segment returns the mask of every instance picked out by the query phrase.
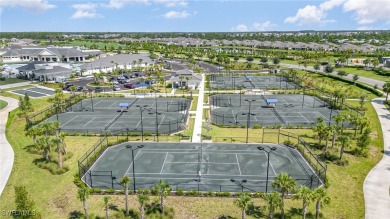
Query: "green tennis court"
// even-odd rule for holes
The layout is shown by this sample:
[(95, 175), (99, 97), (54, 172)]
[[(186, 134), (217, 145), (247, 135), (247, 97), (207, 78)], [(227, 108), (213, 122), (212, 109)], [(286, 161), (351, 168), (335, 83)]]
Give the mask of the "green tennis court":
[(185, 129), (188, 115), (188, 109), (190, 104), (190, 100), (182, 98), (159, 98), (155, 99), (149, 98), (136, 99), (126, 98), (94, 98), (84, 100), (69, 108), (67, 112), (52, 116), (45, 121), (59, 121), (61, 125), (61, 130), (68, 132), (91, 132), (95, 133), (106, 132), (133, 132), (144, 133), (148, 132), (154, 134), (159, 133), (170, 134)]
[(210, 75), (210, 87), (213, 89), (237, 89), (237, 91), (240, 86), (243, 89), (260, 89), (264, 90), (273, 89), (294, 89), (299, 87), (297, 85), (289, 81), (283, 76), (243, 76), (245, 75), (239, 76), (234, 76)]
[[(245, 126), (249, 125), (249, 127), (258, 126), (266, 127), (279, 125), (286, 126), (301, 126), (305, 127), (314, 126), (317, 118), (322, 118), (327, 124), (329, 123), (334, 124), (333, 116), (339, 114), (340, 110), (335, 110), (330, 108), (327, 103), (315, 97), (306, 95), (224, 95), (214, 95), (210, 97), (211, 109), (211, 119), (213, 123), (228, 126)], [(268, 102), (273, 101), (272, 105)]]
[[(161, 179), (170, 184), (175, 189), (209, 191), (227, 191), (231, 192), (244, 191), (252, 192), (257, 191), (265, 191), (267, 184), (267, 179), (268, 153), (261, 151), (256, 147), (263, 146), (267, 152), (273, 147), (276, 148), (269, 153), (270, 161), (268, 169), (269, 173), (269, 183), (278, 174), (282, 172), (287, 172), (301, 185), (312, 187), (318, 186), (322, 183), (311, 167), (296, 149), (282, 145), (238, 144), (202, 143), (143, 143), (142, 149), (137, 147), (142, 143), (132, 142), (110, 147), (103, 153), (82, 178), (91, 187), (104, 189), (108, 188), (123, 189), (119, 182), (121, 177), (126, 175), (133, 179), (133, 166), (135, 177), (135, 188), (150, 188)], [(134, 164), (132, 158), (132, 148), (134, 152)], [(272, 191), (269, 184), (268, 191)]]

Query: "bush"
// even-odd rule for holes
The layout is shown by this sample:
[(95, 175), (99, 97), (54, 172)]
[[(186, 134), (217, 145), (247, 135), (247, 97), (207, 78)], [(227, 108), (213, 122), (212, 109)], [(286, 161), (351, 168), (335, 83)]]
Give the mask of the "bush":
[(214, 196), (214, 192), (213, 191), (209, 191), (205, 193), (204, 194), (204, 195), (209, 197)]
[(217, 191), (216, 196), (223, 197), (230, 197), (231, 196), (230, 192), (218, 192)]
[(41, 162), (36, 162), (36, 165), (40, 168), (48, 170), (48, 171), (54, 175), (60, 175), (67, 172), (70, 168), (68, 166), (64, 165), (60, 168), (59, 169), (58, 164), (50, 161), (45, 161)]
[(202, 193), (201, 192), (194, 190), (190, 191), (187, 191), (185, 194), (188, 196), (198, 196)]
[(109, 189), (105, 190), (105, 193), (108, 194), (114, 194), (115, 192), (115, 190), (113, 189)]
[(294, 143), (290, 140), (287, 140), (282, 143), (285, 145), (291, 147), (295, 147)]
[(99, 188), (92, 188), (91, 191), (91, 193), (98, 194), (102, 193), (102, 190)]
[(184, 194), (183, 189), (179, 188), (178, 190), (177, 188), (176, 195), (179, 196), (180, 196)]
[(144, 132), (144, 136), (152, 136), (152, 133), (150, 132)]
[(260, 125), (255, 125), (254, 124), (253, 129), (261, 129), (263, 127)]
[(345, 159), (340, 159), (342, 160), (339, 159), (335, 161), (334, 160), (334, 164), (341, 166), (347, 166), (349, 163), (349, 161)]
[(137, 193), (139, 194), (143, 194), (146, 195), (150, 194), (151, 191), (147, 189), (143, 189), (142, 188), (138, 189)]

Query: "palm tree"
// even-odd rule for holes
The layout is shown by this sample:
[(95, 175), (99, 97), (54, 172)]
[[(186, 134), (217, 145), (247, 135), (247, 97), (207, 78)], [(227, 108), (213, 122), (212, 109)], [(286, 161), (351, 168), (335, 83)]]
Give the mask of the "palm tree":
[(140, 211), (141, 219), (144, 219), (145, 214), (145, 210), (144, 208), (146, 204), (149, 200), (149, 197), (145, 194), (139, 193), (137, 196), (140, 207), (139, 206)]
[(326, 159), (328, 148), (329, 138), (332, 133), (332, 128), (330, 127), (326, 127), (326, 129), (324, 133), (324, 136), (326, 140), (326, 142), (323, 155)]
[(336, 125), (340, 127), (340, 132), (343, 133), (343, 122), (345, 121), (345, 117), (341, 114), (339, 114), (333, 117), (333, 118), (336, 123)]
[(327, 205), (331, 202), (331, 198), (327, 195), (327, 192), (324, 186), (321, 186), (314, 189), (313, 194), (313, 199), (316, 203), (316, 219), (319, 219), (320, 215), (320, 210), (321, 206)]
[(388, 99), (388, 95), (390, 92), (390, 82), (386, 82), (383, 86), (383, 90), (386, 94), (386, 100), (385, 100), (387, 103)]
[(42, 130), (40, 126), (34, 126), (32, 127), (31, 127), (26, 131), (26, 135), (33, 138), (34, 145), (35, 144), (37, 143), (37, 137), (36, 139), (37, 135), (38, 135), (42, 134)]
[(275, 192), (271, 193), (265, 194), (261, 197), (266, 201), (267, 205), (267, 208), (269, 212), (269, 218), (272, 219), (274, 215), (275, 210), (279, 209), (277, 208), (282, 208), (282, 201), (278, 192)]
[(128, 200), (129, 190), (128, 192), (128, 187), (131, 180), (128, 176), (127, 177), (126, 175), (121, 178), (120, 182), (125, 188), (125, 199), (126, 215), (129, 215)]
[(66, 133), (61, 132), (59, 136), (59, 138), (61, 141), (61, 143), (63, 147), (63, 154), (64, 154), (68, 153), (66, 151), (66, 142), (65, 141)]
[(186, 86), (188, 89), (189, 85), (189, 80), (192, 78), (190, 76), (186, 76), (185, 78), (186, 82)]
[[(333, 133), (332, 140), (332, 147), (331, 145), (332, 149), (335, 143), (337, 138), (337, 134), (339, 133), (340, 129), (340, 127), (338, 125), (334, 124), (330, 127), (330, 129)], [(325, 156), (326, 158), (326, 155)]]
[(83, 186), (79, 188), (77, 196), (78, 200), (82, 202), (83, 203), (83, 207), (85, 212), (85, 218), (88, 218), (88, 209), (87, 200), (90, 194), (90, 189), (87, 187)]
[(50, 140), (49, 137), (46, 136), (38, 138), (36, 145), (35, 145), (37, 149), (42, 150), (45, 157), (46, 161), (49, 161), (50, 144)]
[(161, 180), (159, 180), (159, 182), (153, 187), (153, 191), (160, 197), (161, 208), (163, 216), (164, 214), (164, 199), (167, 197), (171, 190), (170, 185)]
[(242, 213), (242, 219), (245, 219), (246, 217), (246, 211), (251, 204), (252, 206), (251, 198), (249, 194), (247, 193), (242, 193), (239, 198), (234, 201), (234, 204), (241, 209)]
[(105, 195), (103, 199), (104, 201), (105, 208), (106, 214), (106, 219), (109, 219), (109, 212), (108, 214), (109, 210), (109, 201), (110, 197), (106, 196)]
[(317, 134), (319, 141), (319, 146), (321, 143), (322, 139), (324, 139), (327, 132), (328, 132), (327, 127), (322, 118), (317, 118), (317, 120), (316, 124), (317, 124), (313, 129), (313, 131), (317, 132)]
[(51, 141), (52, 144), (56, 145), (56, 151), (58, 154), (58, 165), (61, 169), (63, 163), (62, 158), (63, 151), (63, 147), (62, 144), (61, 139), (57, 138), (53, 139)]
[(313, 191), (309, 188), (307, 186), (303, 186), (301, 185), (299, 189), (297, 191), (292, 197), (294, 199), (301, 199), (302, 201), (302, 218), (305, 219), (306, 217), (307, 207), (313, 199)]
[(287, 197), (289, 193), (290, 192), (295, 190), (296, 183), (294, 179), (289, 175), (286, 173), (283, 172), (278, 175), (277, 175), (272, 183), (272, 187), (280, 193), (282, 202), (281, 213), (281, 218), (284, 219), (284, 201)]
[(342, 159), (342, 158), (344, 151), (345, 148), (350, 146), (351, 144), (349, 137), (346, 135), (342, 135), (337, 138), (339, 139), (337, 139), (341, 146), (340, 151), (340, 158), (338, 159)]
[(53, 127), (51, 122), (45, 122), (47, 123), (40, 124), (41, 129), (45, 136), (49, 136), (53, 129), (51, 128)]
[(55, 122), (51, 122), (51, 129), (55, 131), (55, 134), (57, 138), (59, 137), (60, 125), (61, 124), (57, 121), (53, 121)]
[(180, 82), (180, 88), (182, 88), (182, 82), (184, 78), (184, 76), (179, 76)]

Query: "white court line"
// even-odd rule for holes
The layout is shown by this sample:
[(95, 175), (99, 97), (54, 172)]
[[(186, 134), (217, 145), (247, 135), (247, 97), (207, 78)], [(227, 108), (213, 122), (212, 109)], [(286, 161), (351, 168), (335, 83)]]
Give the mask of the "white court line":
[(305, 162), (310, 169), (319, 180), (319, 182), (320, 180), (323, 185), (324, 183), (316, 173), (311, 166), (310, 164), (309, 166), (309, 164), (299, 151), (297, 151), (298, 153)]
[(242, 175), (241, 172), (239, 163), (237, 153), (235, 154), (236, 156), (236, 158), (239, 171), (240, 175)]
[[(99, 103), (105, 99), (103, 99), (94, 104), (94, 106), (95, 106)], [(107, 108), (106, 106), (105, 108)]]
[(165, 156), (164, 160), (160, 173), (161, 174), (163, 170), (165, 163), (165, 162), (167, 158), (168, 152), (166, 152), (166, 156)]
[[(144, 173), (137, 173), (137, 177), (144, 174), (149, 175), (177, 175), (181, 176), (186, 175), (192, 175), (194, 174), (182, 173), (152, 173), (148, 173), (142, 172)], [(202, 177), (205, 176), (224, 176), (230, 179), (231, 177), (238, 176), (238, 175), (234, 174), (236, 175), (219, 174), (203, 174), (202, 172)], [(263, 176), (257, 175), (241, 175), (239, 176), (248, 177), (261, 177)], [(133, 173), (129, 173), (127, 174), (131, 174)]]
[(36, 91), (30, 90), (28, 90), (32, 88), (28, 88), (24, 90), (35, 93), (41, 94), (45, 96), (50, 96), (54, 94), (49, 94), (43, 93)]
[[(135, 127), (136, 129), (138, 127), (141, 122), (141, 120), (140, 120)], [(145, 128), (145, 127), (144, 126), (144, 128)]]
[[(211, 181), (229, 181), (230, 183), (230, 179), (225, 178), (223, 179), (218, 179), (206, 178), (202, 178), (202, 180)], [(190, 181), (194, 180), (195, 177), (189, 178), (166, 178), (164, 177), (163, 179), (171, 179), (175, 180), (173, 179), (188, 180), (192, 180)], [(137, 179), (141, 178), (144, 179), (160, 179), (162, 178), (154, 177), (145, 177), (137, 176)], [(251, 179), (247, 181), (254, 182), (263, 182), (267, 180), (257, 180)], [(232, 175), (232, 177), (234, 176), (236, 175)], [(203, 177), (203, 174), (202, 175)]]
[[(103, 156), (108, 150), (104, 150), (104, 151), (93, 164), (86, 172), (82, 177), (81, 179), (82, 179), (87, 175), (88, 171), (93, 171), (93, 168), (98, 162)], [(89, 186), (88, 183), (87, 183), (84, 181), (88, 186)], [(125, 175), (128, 173), (126, 172), (124, 175)]]
[(114, 103), (109, 106), (111, 107), (119, 101), (115, 101)]
[[(129, 170), (133, 164), (133, 161), (132, 161), (129, 167), (126, 171), (125, 174), (127, 175)], [(137, 152), (135, 158), (134, 156), (134, 161), (135, 161), (137, 157), (141, 150), (140, 148)]]
[[(269, 163), (271, 167), (271, 169), (273, 170), (275, 177), (277, 175), (272, 165), (271, 161), (271, 159)], [(268, 160), (268, 156), (267, 153), (263, 151), (267, 158)]]
[[(214, 164), (229, 165), (234, 165), (232, 164), (236, 165), (238, 163), (226, 163), (210, 162), (204, 162), (202, 163), (210, 164)], [(164, 163), (168, 163), (177, 164), (175, 163), (180, 164), (197, 164), (200, 162), (166, 162)]]
[[(207, 153), (208, 154), (229, 154), (234, 155), (238, 153), (215, 153), (204, 152), (203, 150), (203, 154)], [(168, 153), (175, 154), (187, 154), (190, 152), (170, 152)], [(149, 152), (145, 152), (145, 151), (142, 153), (161, 153), (163, 154), (168, 152), (156, 152), (158, 151), (152, 152), (153, 151)], [(239, 153), (241, 155), (255, 155), (254, 153)], [(256, 156), (260, 156), (262, 155), (258, 155), (256, 154)], [(253, 152), (255, 152), (254, 150)]]
[(77, 114), (76, 116), (66, 122), (61, 125), (61, 127), (63, 127), (67, 124), (79, 116)]
[(309, 122), (306, 118), (305, 116), (304, 116), (300, 113), (299, 113), (301, 117), (302, 117), (308, 122)]
[(85, 127), (86, 126), (95, 119), (97, 118), (95, 117), (89, 121), (84, 125), (82, 126)]
[(159, 125), (158, 126), (158, 130), (160, 130), (160, 127), (162, 123), (165, 118), (165, 114), (164, 113), (162, 120), (161, 120)]
[(236, 124), (237, 124), (237, 120), (233, 112), (233, 110), (231, 111), (232, 113), (232, 115), (234, 119), (235, 123)]

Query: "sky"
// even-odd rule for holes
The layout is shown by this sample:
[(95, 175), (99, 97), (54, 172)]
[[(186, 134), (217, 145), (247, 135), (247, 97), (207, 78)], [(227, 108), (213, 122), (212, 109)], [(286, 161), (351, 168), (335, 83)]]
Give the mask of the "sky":
[(91, 0), (87, 1), (83, 0), (0, 0), (0, 32), (33, 31), (76, 32), (237, 32), (260, 31), (288, 31), (311, 30), (390, 30), (390, 0), (251, 0)]

